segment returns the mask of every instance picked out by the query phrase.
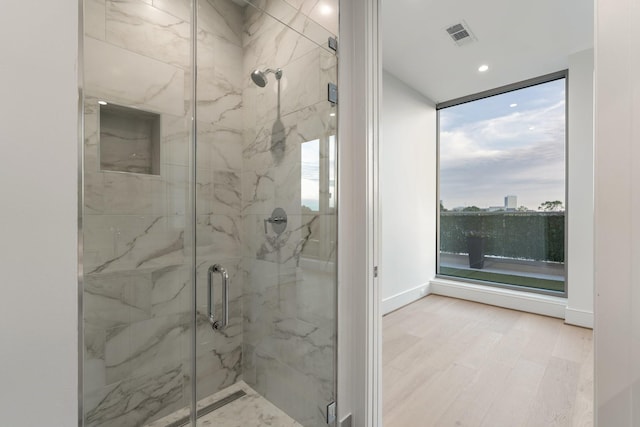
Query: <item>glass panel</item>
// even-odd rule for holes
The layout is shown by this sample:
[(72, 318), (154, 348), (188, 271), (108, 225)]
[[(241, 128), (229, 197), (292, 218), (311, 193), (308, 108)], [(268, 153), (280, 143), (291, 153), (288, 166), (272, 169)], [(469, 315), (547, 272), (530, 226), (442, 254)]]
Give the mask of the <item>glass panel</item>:
[(190, 22), (188, 13), (182, 14), (162, 2), (91, 0), (85, 2), (84, 70), (85, 74), (84, 125), (84, 244), (83, 248), (84, 286), (84, 425), (130, 427), (147, 425), (182, 408), (188, 418), (191, 399), (189, 380), (191, 376), (192, 300), (191, 212), (188, 203), (191, 188), (189, 159), (191, 118), (190, 101)]
[[(197, 158), (197, 397), (200, 405), (198, 425), (261, 425), (264, 418), (270, 418), (273, 425), (325, 426), (326, 406), (335, 399), (336, 299), (336, 207), (329, 208), (329, 176), (335, 188), (335, 147), (331, 157), (329, 146), (336, 143), (335, 107), (327, 101), (327, 83), (337, 81), (337, 56), (326, 45), (331, 32), (324, 26), (337, 21), (337, 3), (326, 2), (324, 16), (317, 1), (288, 1), (250, 2), (222, 0), (198, 2)], [(222, 329), (214, 330), (208, 319), (208, 271), (215, 265), (221, 265), (229, 275), (229, 323)], [(223, 273), (212, 273), (214, 321), (220, 321), (223, 313)], [(218, 409), (206, 408), (239, 391), (247, 394)]]
[(565, 241), (565, 103), (565, 78), (439, 110), (440, 172), (440, 274), (464, 278), (557, 292), (565, 291), (564, 245)]

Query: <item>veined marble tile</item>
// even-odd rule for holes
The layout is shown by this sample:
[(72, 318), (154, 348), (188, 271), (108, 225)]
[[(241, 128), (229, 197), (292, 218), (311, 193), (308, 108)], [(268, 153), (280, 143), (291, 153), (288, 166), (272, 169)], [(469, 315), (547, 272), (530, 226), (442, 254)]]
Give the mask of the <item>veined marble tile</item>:
[[(199, 91), (197, 100), (198, 118), (202, 121), (207, 121), (220, 129), (241, 130), (242, 116), (242, 92), (239, 88), (228, 85), (220, 78), (205, 71), (203, 74), (202, 87), (210, 87), (206, 96), (201, 96), (202, 92)], [(208, 77), (212, 77), (213, 81), (208, 81)]]
[(161, 119), (161, 158), (162, 166), (167, 165), (188, 166), (189, 162), (189, 156), (191, 140), (190, 135), (191, 120), (187, 115), (183, 116), (176, 116), (164, 114)]
[(183, 406), (183, 383), (182, 366), (154, 375), (146, 376), (124, 381), (87, 394), (84, 399), (85, 405), (85, 425), (93, 427), (135, 427), (152, 421), (176, 410)]
[(106, 40), (110, 43), (133, 52), (188, 70), (190, 66), (190, 23), (154, 7), (141, 0), (107, 0), (106, 23)]
[(199, 215), (197, 219), (196, 230), (198, 238), (197, 244), (200, 256), (206, 256), (212, 259), (221, 259), (241, 257), (241, 223), (240, 218), (236, 215), (214, 215)]
[(245, 133), (245, 144), (243, 150), (244, 168), (245, 172), (258, 172), (273, 168), (285, 166), (290, 167), (291, 164), (300, 163), (300, 143), (302, 142), (297, 136), (296, 124), (286, 117), (267, 124), (251, 129), (247, 129)]
[(197, 110), (198, 120), (215, 124), (222, 128), (238, 130), (242, 129), (242, 89), (244, 81), (248, 76), (243, 76), (242, 69), (243, 53), (241, 47), (226, 40), (220, 38), (206, 31), (202, 30), (199, 34), (198, 47), (198, 65)]
[(244, 45), (244, 70), (246, 77), (256, 68), (262, 69), (267, 68), (281, 68), (283, 71), (283, 77), (287, 75), (286, 69), (288, 65), (295, 60), (314, 51), (323, 49), (310, 40), (277, 21), (269, 24), (274, 28), (264, 30), (262, 34), (246, 39)]
[(185, 72), (181, 69), (165, 63), (126, 50), (86, 36), (85, 41), (85, 88), (92, 96), (126, 106), (135, 107), (155, 112), (161, 112), (181, 116), (185, 114), (184, 93)]
[(106, 27), (106, 7), (105, 0), (84, 0), (84, 15), (85, 19), (84, 24), (84, 30), (86, 35), (101, 40), (105, 40), (106, 34), (105, 25)]
[(94, 325), (86, 321), (83, 326), (84, 332), (83, 341), (84, 339), (84, 351), (83, 382), (84, 392), (88, 393), (102, 389), (107, 386), (106, 377), (106, 370), (104, 356), (106, 337), (106, 333), (105, 329)]
[(282, 115), (284, 116), (291, 112), (297, 111), (321, 101), (326, 96), (326, 92), (321, 90), (320, 75), (320, 61), (319, 50), (315, 50), (289, 63), (286, 68), (287, 72), (283, 77), (283, 87), (281, 97), (281, 101)]
[(109, 384), (129, 378), (134, 378), (166, 371), (181, 366), (184, 349), (188, 348), (190, 340), (190, 314), (164, 316), (133, 323), (128, 326), (107, 332), (105, 348), (106, 377)]
[(243, 146), (243, 133), (242, 129), (234, 129), (222, 128), (214, 124), (199, 121), (197, 127), (198, 136), (197, 147), (197, 162), (199, 168), (223, 171), (241, 171), (243, 166), (242, 152)]
[(298, 317), (303, 320), (326, 329), (331, 329), (335, 327), (336, 317), (336, 307), (335, 303), (337, 296), (337, 292), (335, 262), (327, 264), (334, 266), (329, 268), (325, 271), (311, 270), (307, 268), (301, 268), (302, 273), (299, 274), (300, 279), (297, 283), (297, 307)]
[(186, 22), (191, 22), (191, 6), (192, 0), (151, 0), (151, 5), (155, 8), (168, 13)]
[(124, 272), (85, 275), (84, 305), (85, 309), (84, 319), (86, 324), (106, 330), (125, 326), (135, 321), (141, 321), (150, 318), (150, 301), (151, 281), (149, 271), (135, 272)]
[(243, 18), (243, 8), (230, 0), (199, 0), (198, 25), (199, 27), (213, 34), (238, 46), (242, 46)]
[[(301, 211), (301, 169), (299, 163), (289, 163), (273, 168), (243, 173), (243, 214), (248, 215), (262, 215), (263, 219), (269, 218), (276, 207), (283, 208), (288, 215), (299, 215)], [(269, 235), (273, 234), (271, 225), (267, 223), (267, 229), (265, 234), (264, 223), (258, 223), (261, 227), (249, 229), (247, 237)], [(290, 231), (294, 229), (292, 223), (288, 222), (286, 230)]]
[(305, 427), (317, 427), (326, 426), (324, 415), (327, 406), (333, 399), (332, 394), (328, 392), (322, 381), (304, 373), (298, 371), (269, 355), (257, 349), (255, 353), (256, 375), (256, 384), (250, 384), (255, 390)]
[(185, 261), (183, 256), (185, 221), (183, 217), (144, 216), (135, 215), (88, 215), (84, 217), (85, 229), (85, 268), (88, 274), (119, 271), (154, 269), (172, 265), (180, 265)]
[[(288, 2), (284, 0), (255, 0), (250, 2), (253, 8), (247, 6), (245, 14), (245, 34), (251, 37), (259, 36), (273, 28), (273, 21), (279, 22), (302, 34), (315, 44), (322, 47), (326, 46), (328, 37), (333, 34), (316, 21), (310, 18), (302, 9), (298, 9)], [(332, 19), (328, 17), (322, 20), (324, 24), (330, 23)], [(318, 9), (317, 14), (320, 15), (327, 9)], [(337, 14), (334, 17), (337, 26)]]
[(303, 321), (297, 318), (288, 318), (276, 322), (273, 336), (263, 342), (261, 347), (265, 352), (269, 352), (283, 363), (323, 383), (330, 384), (334, 381), (335, 371), (334, 361), (335, 347), (335, 330), (329, 330)]
[[(197, 348), (196, 353), (197, 387), (198, 397), (201, 398), (225, 388), (241, 379), (242, 373), (242, 320), (237, 314), (240, 310), (234, 306), (234, 315), (230, 317), (228, 326), (223, 330), (213, 330), (205, 314), (201, 313), (197, 318)], [(239, 304), (239, 300), (235, 300), (232, 306)]]
[(183, 265), (181, 266), (170, 266), (156, 270), (151, 273), (151, 283), (152, 285), (150, 298), (151, 308), (151, 314), (155, 317), (187, 313), (191, 313), (191, 297), (192, 293), (191, 282), (191, 276), (189, 266)]
[(249, 0), (247, 6), (244, 11), (244, 33), (246, 37), (256, 37), (267, 31), (277, 22), (281, 26), (283, 26), (293, 19), (299, 11), (286, 2), (282, 1), (256, 0)]
[(241, 212), (241, 177), (239, 171), (215, 170), (202, 169), (198, 171), (198, 184), (196, 193), (198, 214), (203, 215), (230, 215), (239, 217)]
[(92, 172), (85, 169), (84, 180), (84, 202), (85, 214), (99, 214), (104, 212), (104, 174), (100, 172)]
[[(262, 171), (248, 171), (243, 173), (242, 180), (243, 213), (246, 215), (255, 215), (259, 214), (263, 215), (265, 219), (269, 217), (276, 206), (272, 203), (275, 195), (275, 186), (277, 185), (274, 169), (267, 169)], [(249, 233), (256, 233), (255, 228)]]
[(110, 215), (160, 215), (167, 214), (166, 207), (165, 189), (167, 185), (163, 177), (156, 175), (138, 174), (108, 171), (103, 171), (103, 186), (101, 190), (103, 199), (103, 210), (99, 213)]
[(164, 165), (163, 179), (166, 183), (163, 189), (164, 193), (165, 206), (163, 206), (163, 212), (168, 215), (183, 216), (188, 214), (190, 210), (189, 201), (189, 193), (191, 188), (190, 183), (191, 178), (189, 174), (189, 168), (186, 166)]

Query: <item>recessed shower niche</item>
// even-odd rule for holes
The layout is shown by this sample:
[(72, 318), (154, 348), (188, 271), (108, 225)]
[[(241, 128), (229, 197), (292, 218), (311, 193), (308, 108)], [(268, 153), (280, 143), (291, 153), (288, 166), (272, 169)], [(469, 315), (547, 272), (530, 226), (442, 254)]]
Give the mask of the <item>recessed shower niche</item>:
[(99, 148), (100, 156), (100, 170), (107, 171), (127, 172), (154, 175), (160, 175), (160, 115), (155, 113), (123, 106), (111, 104), (103, 104), (101, 101), (100, 106), (99, 132), (100, 136)]

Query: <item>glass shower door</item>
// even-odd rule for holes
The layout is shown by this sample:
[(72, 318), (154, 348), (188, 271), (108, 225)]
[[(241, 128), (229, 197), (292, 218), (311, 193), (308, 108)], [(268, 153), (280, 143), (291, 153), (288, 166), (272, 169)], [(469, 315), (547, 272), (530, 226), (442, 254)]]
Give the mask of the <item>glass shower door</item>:
[[(327, 100), (329, 83), (337, 83), (337, 58), (327, 41), (337, 33), (337, 2), (289, 1), (248, 2), (235, 0), (200, 1), (198, 6), (197, 101), (197, 164), (196, 209), (197, 313), (196, 368), (199, 425), (265, 426), (265, 420), (276, 426), (327, 426), (327, 407), (335, 400), (336, 316), (336, 228), (335, 184), (336, 105)], [(228, 277), (228, 321), (223, 328), (225, 273)]]
[(85, 426), (137, 427), (150, 424), (179, 410), (191, 407), (192, 338), (193, 334), (192, 217), (189, 202), (193, 190), (190, 178), (191, 116), (191, 24), (188, 4), (183, 8), (175, 7), (183, 2), (87, 0), (84, 5), (83, 67), (84, 71), (83, 262), (84, 339), (83, 406)]

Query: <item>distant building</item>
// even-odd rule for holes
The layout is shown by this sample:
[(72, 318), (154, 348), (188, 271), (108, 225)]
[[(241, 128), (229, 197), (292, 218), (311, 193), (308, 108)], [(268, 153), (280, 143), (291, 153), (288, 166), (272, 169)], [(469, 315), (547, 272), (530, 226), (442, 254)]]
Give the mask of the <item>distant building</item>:
[(517, 196), (513, 195), (507, 195), (504, 199), (504, 209), (509, 211), (518, 209), (517, 208)]
[(504, 211), (505, 209), (505, 207), (503, 206), (491, 206), (485, 210), (489, 211), (487, 212), (493, 212)]

